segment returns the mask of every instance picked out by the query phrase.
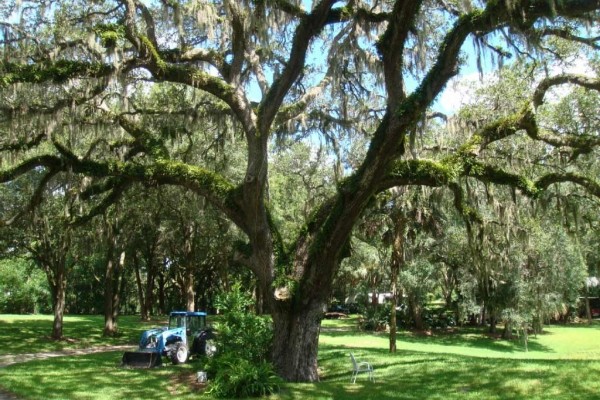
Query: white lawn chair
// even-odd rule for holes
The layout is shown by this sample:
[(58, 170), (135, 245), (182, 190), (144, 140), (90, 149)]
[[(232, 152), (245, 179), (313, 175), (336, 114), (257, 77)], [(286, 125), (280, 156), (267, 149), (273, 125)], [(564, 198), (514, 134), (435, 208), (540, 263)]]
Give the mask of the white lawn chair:
[(367, 362), (357, 362), (355, 358), (353, 353), (350, 353), (350, 355), (353, 367), (353, 370), (351, 379), (352, 383), (355, 383), (357, 375), (362, 372), (365, 372), (369, 374), (369, 380), (374, 381), (374, 372), (373, 368), (371, 364)]

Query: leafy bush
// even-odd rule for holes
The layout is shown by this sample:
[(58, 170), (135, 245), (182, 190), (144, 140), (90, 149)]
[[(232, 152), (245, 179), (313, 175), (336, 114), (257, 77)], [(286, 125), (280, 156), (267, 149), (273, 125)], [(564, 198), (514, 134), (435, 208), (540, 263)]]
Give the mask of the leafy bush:
[(206, 368), (212, 381), (209, 392), (218, 397), (247, 397), (262, 396), (279, 391), (280, 378), (275, 374), (272, 364), (267, 361), (272, 345), (273, 332), (271, 323), (269, 318), (256, 315), (248, 310), (253, 303), (252, 298), (242, 291), (240, 285), (235, 285), (230, 292), (217, 296), (216, 304), (223, 314), (217, 325), (217, 353), (208, 363)]
[(269, 395), (278, 392), (281, 380), (274, 371), (272, 364), (265, 361), (256, 363), (239, 357), (233, 353), (219, 357), (214, 360), (212, 365), (216, 372), (208, 392), (216, 397), (222, 398), (241, 397), (257, 397)]

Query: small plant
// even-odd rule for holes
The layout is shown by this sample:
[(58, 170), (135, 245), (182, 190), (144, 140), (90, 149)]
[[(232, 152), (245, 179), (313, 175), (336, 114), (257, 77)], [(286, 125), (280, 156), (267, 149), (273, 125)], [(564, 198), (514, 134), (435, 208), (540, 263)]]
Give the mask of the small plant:
[(217, 353), (208, 363), (206, 368), (212, 381), (209, 392), (216, 397), (252, 397), (263, 396), (277, 392), (281, 381), (274, 371), (272, 364), (267, 361), (270, 353), (273, 335), (271, 321), (267, 318), (256, 315), (248, 310), (254, 301), (244, 292), (238, 283), (230, 292), (217, 297), (216, 303), (218, 308), (224, 312), (217, 326)]

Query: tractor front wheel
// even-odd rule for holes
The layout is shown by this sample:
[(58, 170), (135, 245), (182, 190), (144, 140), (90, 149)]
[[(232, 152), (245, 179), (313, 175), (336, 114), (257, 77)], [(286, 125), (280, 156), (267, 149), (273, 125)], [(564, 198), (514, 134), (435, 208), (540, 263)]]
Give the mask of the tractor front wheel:
[(189, 354), (187, 346), (182, 342), (178, 342), (175, 346), (170, 355), (171, 360), (173, 364), (181, 364), (186, 362)]

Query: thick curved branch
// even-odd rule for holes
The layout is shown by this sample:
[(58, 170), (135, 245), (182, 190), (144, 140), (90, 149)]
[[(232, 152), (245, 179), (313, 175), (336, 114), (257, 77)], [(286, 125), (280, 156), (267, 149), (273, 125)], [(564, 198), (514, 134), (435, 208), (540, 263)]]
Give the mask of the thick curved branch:
[(242, 11), (239, 9), (239, 5), (235, 2), (229, 2), (227, 3), (231, 17), (232, 35), (231, 42), (232, 40), (232, 51), (233, 57), (230, 70), (227, 79), (234, 87), (239, 87), (244, 60), (246, 45), (246, 35), (244, 27), (244, 19)]
[(92, 220), (96, 216), (104, 214), (108, 209), (120, 199), (125, 192), (127, 188), (131, 186), (130, 182), (120, 179), (118, 184), (114, 185), (112, 189), (108, 195), (102, 199), (102, 201), (94, 207), (86, 215), (76, 218), (71, 225), (76, 226), (81, 226)]
[(50, 169), (42, 178), (38, 184), (27, 205), (24, 209), (20, 210), (16, 215), (5, 221), (0, 221), (0, 226), (8, 226), (12, 224), (16, 221), (20, 219), (28, 213), (33, 212), (38, 205), (42, 202), (43, 198), (43, 193), (46, 186), (53, 177), (59, 172), (58, 170)]
[(213, 76), (206, 72), (191, 66), (174, 65), (165, 63), (163, 68), (155, 66), (147, 66), (150, 71), (160, 80), (165, 81), (181, 83), (194, 87), (207, 92), (218, 98), (227, 104), (236, 116), (238, 120), (243, 126), (245, 132), (250, 132), (254, 130), (255, 121), (251, 106), (246, 98), (238, 94), (235, 87), (229, 84), (223, 79)]
[(275, 124), (279, 125), (297, 117), (306, 111), (311, 102), (320, 97), (324, 90), (331, 83), (331, 78), (330, 74), (326, 74), (319, 84), (309, 89), (294, 103), (282, 106), (276, 115)]
[[(540, 129), (537, 123), (534, 113), (529, 105), (525, 105), (521, 110), (516, 113), (497, 120), (485, 126), (473, 134), (469, 141), (462, 146), (458, 151), (464, 154), (477, 154), (493, 143), (513, 135), (520, 131), (524, 131), (531, 139), (544, 142), (555, 147), (569, 147), (575, 149), (580, 152), (589, 152), (592, 148), (600, 145), (600, 138), (596, 136), (580, 134), (576, 135), (559, 135)], [(537, 91), (535, 96), (539, 95)]]
[(464, 175), (472, 177), (484, 182), (507, 186), (518, 189), (527, 196), (532, 197), (537, 197), (540, 193), (548, 188), (552, 184), (569, 182), (582, 187), (589, 193), (600, 198), (600, 184), (590, 178), (574, 173), (549, 173), (540, 177), (533, 181), (521, 175), (515, 174), (505, 171), (498, 167), (472, 161), (468, 167), (464, 170)]
[(217, 70), (221, 76), (225, 77), (229, 76), (231, 67), (225, 60), (225, 56), (224, 54), (214, 50), (209, 50), (198, 48), (194, 48), (182, 52), (180, 49), (175, 49), (163, 51), (159, 51), (160, 54), (164, 61), (171, 63), (192, 63), (204, 62), (209, 64)]
[(589, 193), (600, 199), (600, 184), (590, 178), (574, 173), (550, 173), (538, 179), (535, 184), (540, 190), (547, 189), (551, 184), (568, 182), (576, 184), (582, 187)]
[(570, 74), (564, 74), (551, 77), (545, 79), (538, 84), (533, 96), (533, 103), (536, 108), (542, 104), (545, 95), (550, 88), (564, 84), (572, 84), (593, 90), (600, 91), (600, 79), (596, 79), (580, 75)]
[(53, 170), (62, 171), (64, 167), (62, 160), (56, 156), (46, 155), (43, 155), (31, 158), (11, 168), (0, 170), (0, 183), (4, 183), (9, 182), (37, 168), (45, 168), (49, 170)]
[(33, 139), (24, 141), (16, 141), (9, 143), (0, 143), (0, 152), (11, 151), (21, 151), (30, 149), (35, 147), (40, 144), (42, 140), (46, 137), (46, 133), (37, 134)]
[(303, 17), (296, 30), (288, 62), (279, 78), (273, 83), (269, 91), (262, 101), (259, 107), (258, 118), (259, 118), (258, 125), (259, 132), (267, 136), (277, 113), (284, 99), (302, 71), (305, 61), (307, 50), (311, 40), (319, 34), (326, 24), (329, 12), (336, 0), (322, 0), (317, 4), (312, 13)]
[(18, 177), (38, 168), (44, 168), (52, 171), (65, 172), (69, 171), (78, 174), (99, 178), (112, 177), (121, 179), (125, 182), (138, 182), (162, 185), (174, 185), (187, 188), (204, 197), (212, 204), (221, 210), (245, 232), (250, 232), (250, 228), (246, 224), (241, 210), (238, 206), (239, 200), (239, 190), (219, 174), (202, 168), (175, 161), (159, 160), (152, 164), (142, 165), (131, 162), (101, 162), (80, 159), (68, 150), (56, 142), (55, 146), (62, 156), (45, 155), (31, 158), (14, 167), (4, 170), (0, 170), (0, 183), (12, 181)]
[(121, 127), (135, 139), (135, 144), (137, 144), (147, 153), (155, 159), (168, 159), (169, 153), (163, 141), (157, 138), (144, 129), (139, 125), (122, 115), (120, 115), (117, 119)]
[(352, 19), (363, 22), (376, 23), (381, 23), (389, 20), (391, 13), (383, 12), (374, 12), (360, 7), (356, 8), (353, 4), (349, 4), (344, 7), (332, 9), (329, 14), (327, 21), (328, 24), (337, 23), (352, 20)]
[(546, 28), (536, 33), (541, 37), (546, 36), (554, 36), (562, 38), (571, 41), (576, 42), (587, 45), (596, 50), (600, 50), (600, 36), (592, 37), (584, 37), (578, 36), (574, 34), (569, 29), (562, 29)]
[(272, 3), (276, 8), (292, 16), (297, 17), (305, 17), (307, 14), (304, 9), (288, 1), (284, 0), (274, 0)]
[(528, 29), (535, 22), (541, 18), (553, 18), (557, 16), (580, 17), (589, 12), (597, 11), (600, 7), (599, 1), (589, 1), (569, 0), (558, 3), (550, 2), (543, 0), (534, 0), (510, 4), (503, 2), (489, 2), (484, 11), (478, 10), (460, 17), (456, 22), (452, 30), (446, 37), (439, 50), (436, 63), (430, 70), (410, 101), (410, 106), (418, 106), (429, 105), (434, 98), (439, 94), (449, 79), (457, 73), (457, 64), (460, 48), (469, 34), (474, 33), (482, 35), (507, 25), (515, 25), (523, 29)]
[(403, 77), (402, 73), (404, 50), (410, 30), (413, 28), (415, 19), (422, 2), (419, 0), (411, 0), (409, 1), (396, 1), (392, 12), (389, 18), (389, 23), (385, 32), (377, 44), (377, 48), (382, 58), (383, 64), (385, 85), (387, 93), (388, 105), (391, 109), (396, 109), (398, 105), (405, 97)]

